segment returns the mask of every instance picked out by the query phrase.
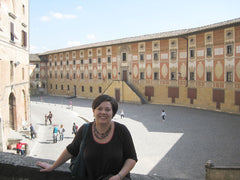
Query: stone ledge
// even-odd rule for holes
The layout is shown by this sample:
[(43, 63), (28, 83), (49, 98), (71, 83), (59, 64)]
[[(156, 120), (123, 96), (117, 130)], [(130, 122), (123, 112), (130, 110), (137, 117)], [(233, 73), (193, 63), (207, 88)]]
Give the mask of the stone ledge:
[[(20, 179), (37, 180), (57, 180), (55, 179), (62, 180), (68, 180), (72, 179), (70, 173), (68, 166), (69, 168), (69, 163), (66, 163), (52, 172), (50, 172), (44, 173), (39, 171), (40, 168), (36, 166), (36, 162), (39, 161), (45, 161), (49, 163), (55, 162), (51, 160), (41, 159), (25, 156), (21, 156), (16, 154), (10, 153), (0, 152), (0, 179), (3, 180), (15, 179), (16, 180)], [(155, 176), (148, 176), (137, 174), (131, 174), (131, 176), (132, 180), (177, 180), (175, 179), (168, 179)]]

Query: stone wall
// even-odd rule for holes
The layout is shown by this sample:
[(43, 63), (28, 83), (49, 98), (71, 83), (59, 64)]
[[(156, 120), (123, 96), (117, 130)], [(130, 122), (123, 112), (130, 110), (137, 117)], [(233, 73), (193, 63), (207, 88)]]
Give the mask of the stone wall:
[(206, 180), (236, 180), (240, 179), (240, 166), (216, 166), (215, 168), (214, 164), (209, 161), (208, 161), (206, 165)]
[[(40, 168), (35, 165), (37, 161), (44, 161), (49, 163), (53, 163), (53, 161), (49, 160), (37, 159), (37, 158), (21, 156), (16, 154), (0, 152), (0, 179), (3, 180), (24, 180), (56, 180), (70, 180), (72, 179), (70, 173), (69, 168), (68, 170), (69, 165), (70, 164), (66, 163), (52, 172), (39, 172)], [(175, 179), (167, 179), (159, 177), (147, 176), (136, 174), (131, 174), (131, 176), (132, 180), (152, 180), (156, 179), (161, 180), (177, 180)]]

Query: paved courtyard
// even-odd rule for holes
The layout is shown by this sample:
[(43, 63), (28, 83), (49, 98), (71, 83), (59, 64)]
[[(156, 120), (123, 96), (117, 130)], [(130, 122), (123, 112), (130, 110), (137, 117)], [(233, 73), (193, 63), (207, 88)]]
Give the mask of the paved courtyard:
[[(240, 116), (232, 114), (174, 106), (154, 105), (147, 104), (143, 105), (120, 103), (118, 113), (114, 118), (115, 121), (125, 124), (131, 132), (138, 156), (138, 163), (132, 171), (133, 173), (172, 178), (197, 180), (201, 180), (205, 179), (205, 162), (210, 159), (216, 166), (229, 165), (240, 165)], [(47, 159), (55, 160), (65, 148), (73, 139), (72, 128), (73, 122), (76, 122), (79, 126), (85, 123), (84, 119), (93, 120), (93, 116), (91, 108), (92, 100), (84, 99), (69, 99), (62, 97), (43, 96), (39, 97), (31, 97), (31, 120), (38, 133), (38, 138), (32, 142), (30, 156)], [(63, 124), (66, 130), (64, 140), (53, 145), (52, 136), (53, 127), (49, 125), (44, 126), (44, 117), (50, 110), (53, 114), (53, 123), (59, 126)], [(167, 117), (165, 123), (161, 119), (161, 110), (163, 109), (167, 112)], [(125, 114), (125, 118), (121, 120), (120, 115), (121, 108)], [(69, 109), (69, 101), (72, 101), (73, 109)]]

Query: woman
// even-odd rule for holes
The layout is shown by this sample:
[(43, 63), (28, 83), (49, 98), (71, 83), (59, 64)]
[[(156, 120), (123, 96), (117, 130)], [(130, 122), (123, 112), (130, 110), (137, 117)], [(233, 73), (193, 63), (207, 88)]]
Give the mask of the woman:
[[(135, 165), (137, 161), (137, 157), (131, 135), (127, 128), (123, 124), (111, 121), (118, 109), (118, 105), (115, 99), (107, 95), (100, 95), (94, 100), (92, 104), (92, 108), (95, 120), (89, 124), (89, 128), (86, 139), (86, 143), (84, 153), (84, 160), (87, 171), (88, 176), (88, 180), (92, 180), (103, 179), (106, 177), (110, 177), (109, 180), (120, 180), (126, 177), (130, 179), (130, 171)], [(79, 130), (71, 144), (70, 143), (53, 165), (52, 165), (43, 162), (39, 162), (36, 164), (44, 168), (40, 171), (51, 171), (61, 165), (73, 156), (77, 156), (81, 140), (81, 136), (83, 128), (83, 125)]]

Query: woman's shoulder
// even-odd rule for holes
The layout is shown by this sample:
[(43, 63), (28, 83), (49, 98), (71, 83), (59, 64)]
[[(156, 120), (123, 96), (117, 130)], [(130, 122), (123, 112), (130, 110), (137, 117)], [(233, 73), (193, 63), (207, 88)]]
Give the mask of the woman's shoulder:
[(114, 121), (116, 130), (118, 130), (122, 132), (123, 131), (129, 131), (127, 127), (125, 125), (118, 122)]

